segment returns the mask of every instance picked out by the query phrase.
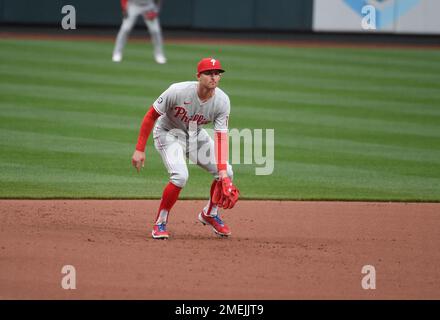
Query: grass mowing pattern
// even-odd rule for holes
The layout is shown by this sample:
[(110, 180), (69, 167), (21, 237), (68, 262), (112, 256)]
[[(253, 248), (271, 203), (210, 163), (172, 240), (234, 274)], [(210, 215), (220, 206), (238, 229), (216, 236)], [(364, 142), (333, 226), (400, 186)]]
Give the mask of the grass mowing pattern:
[[(230, 128), (275, 128), (275, 171), (270, 176), (255, 176), (256, 165), (234, 165), (235, 178), (244, 199), (313, 199), (439, 201), (440, 193), (440, 51), (431, 50), (385, 49), (297, 48), (261, 46), (166, 44), (169, 63), (160, 66), (154, 63), (150, 44), (128, 43), (123, 63), (117, 64), (110, 62), (113, 43), (85, 41), (36, 41), (1, 39), (0, 44), (0, 198), (160, 198), (167, 174), (150, 138), (148, 143), (146, 167), (139, 176), (131, 166), (130, 160), (136, 141), (140, 123), (148, 107), (170, 83), (194, 79), (196, 62), (202, 57), (213, 55), (221, 60), (226, 70), (220, 86), (229, 94), (232, 104)], [(210, 175), (191, 164), (189, 182), (181, 194), (181, 198), (207, 198), (211, 179)]]

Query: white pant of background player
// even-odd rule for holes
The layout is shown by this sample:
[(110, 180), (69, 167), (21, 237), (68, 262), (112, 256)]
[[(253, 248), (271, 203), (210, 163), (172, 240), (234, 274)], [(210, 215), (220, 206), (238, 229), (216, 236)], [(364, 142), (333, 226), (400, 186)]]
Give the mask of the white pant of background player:
[(124, 18), (116, 39), (115, 47), (113, 53), (113, 61), (118, 62), (122, 61), (123, 51), (129, 35), (139, 15), (141, 15), (145, 23), (148, 27), (154, 49), (154, 57), (156, 62), (160, 64), (166, 63), (163, 47), (163, 40), (159, 17), (150, 20), (145, 16), (147, 12), (154, 10), (158, 11), (158, 7), (152, 2), (146, 5), (140, 5), (129, 1), (127, 5), (127, 16)]
[[(215, 155), (215, 145), (213, 140), (209, 135), (206, 130), (200, 129), (194, 138), (194, 142), (181, 130), (170, 132), (156, 126), (153, 132), (154, 142), (155, 147), (161, 156), (163, 162), (169, 174), (171, 182), (182, 189), (187, 183), (189, 176), (186, 159), (190, 159), (191, 161), (212, 174), (215, 179), (219, 178)], [(168, 211), (162, 210), (159, 214), (156, 224), (166, 223), (168, 218)], [(218, 212), (218, 207), (213, 205), (210, 212), (207, 212), (209, 207), (210, 201), (203, 209), (205, 213), (212, 216), (216, 216)], [(233, 172), (231, 164), (227, 163), (227, 175), (233, 180)]]

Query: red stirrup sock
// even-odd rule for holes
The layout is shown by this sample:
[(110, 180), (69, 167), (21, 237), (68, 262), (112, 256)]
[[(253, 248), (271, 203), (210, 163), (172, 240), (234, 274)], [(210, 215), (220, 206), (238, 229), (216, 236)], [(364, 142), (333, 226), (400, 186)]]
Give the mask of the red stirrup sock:
[(169, 212), (176, 202), (179, 196), (179, 194), (182, 189), (182, 188), (175, 186), (173, 183), (169, 182), (165, 188), (164, 190), (159, 208), (156, 219), (156, 224), (167, 223), (168, 217)]
[(215, 184), (216, 186), (217, 181), (215, 178), (214, 181), (212, 183), (210, 191), (210, 197), (208, 205), (204, 208), (204, 214), (208, 216), (210, 216), (213, 210), (214, 207), (215, 214), (213, 215), (216, 215), (217, 210), (216, 205), (213, 204), (212, 201), (213, 194), (215, 189)]

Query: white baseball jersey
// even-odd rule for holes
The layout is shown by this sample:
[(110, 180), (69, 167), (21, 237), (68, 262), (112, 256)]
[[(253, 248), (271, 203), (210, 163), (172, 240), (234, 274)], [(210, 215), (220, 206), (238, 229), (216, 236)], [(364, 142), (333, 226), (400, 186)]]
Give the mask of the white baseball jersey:
[(208, 100), (202, 103), (197, 95), (198, 81), (187, 81), (173, 84), (164, 92), (160, 96), (154, 103), (153, 106), (157, 112), (161, 115), (156, 123), (156, 129), (162, 129), (168, 131), (174, 129), (181, 129), (188, 135), (189, 122), (197, 123), (197, 132), (204, 124), (213, 123), (215, 131), (228, 132), (228, 122), (230, 110), (230, 101), (228, 95), (219, 88), (215, 88), (215, 94)]

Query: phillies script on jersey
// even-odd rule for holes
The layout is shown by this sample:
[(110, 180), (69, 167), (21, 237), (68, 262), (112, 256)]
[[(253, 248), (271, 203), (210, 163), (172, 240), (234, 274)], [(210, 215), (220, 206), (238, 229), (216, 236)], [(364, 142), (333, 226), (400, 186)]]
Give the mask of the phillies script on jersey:
[(201, 114), (197, 113), (189, 117), (188, 116), (188, 111), (185, 107), (181, 106), (178, 106), (174, 107), (174, 111), (175, 109), (174, 117), (178, 118), (183, 122), (188, 123), (191, 121), (197, 122), (198, 125), (201, 125), (206, 124), (212, 122), (207, 119)]

